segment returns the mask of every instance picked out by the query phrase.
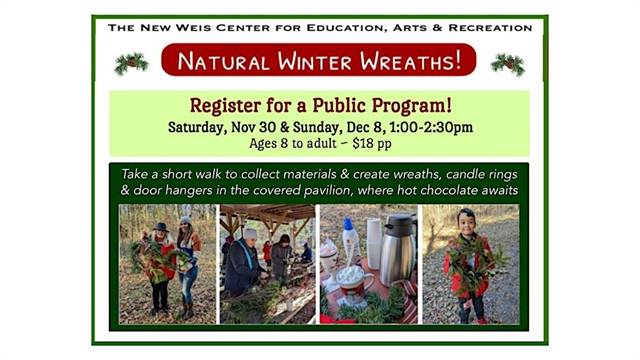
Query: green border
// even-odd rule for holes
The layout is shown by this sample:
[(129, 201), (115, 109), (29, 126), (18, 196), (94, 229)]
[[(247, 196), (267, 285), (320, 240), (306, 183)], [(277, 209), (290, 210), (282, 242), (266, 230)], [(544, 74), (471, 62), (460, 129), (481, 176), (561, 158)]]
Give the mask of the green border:
[[(371, 332), (390, 331), (413, 332), (431, 332), (435, 331), (452, 332), (503, 332), (507, 331), (524, 332), (529, 330), (529, 221), (529, 188), (523, 188), (516, 201), (484, 201), (476, 199), (468, 199), (468, 204), (515, 204), (519, 206), (519, 300), (519, 320), (518, 324), (488, 325), (484, 326), (452, 324), (383, 324), (369, 325), (365, 324), (324, 326), (297, 324), (274, 325), (270, 324), (120, 324), (119, 319), (120, 289), (119, 260), (122, 255), (119, 240), (119, 207), (123, 204), (130, 204), (123, 198), (118, 196), (122, 185), (119, 178), (122, 167), (137, 168), (158, 164), (154, 162), (120, 162), (109, 164), (109, 310), (109, 331), (118, 332), (153, 331), (194, 331), (201, 332), (252, 331), (281, 332), (288, 331), (321, 332), (333, 331), (346, 332), (362, 331)], [(434, 165), (466, 168), (477, 166), (478, 163), (418, 163), (412, 162), (390, 163), (386, 162), (376, 163), (335, 163), (320, 162), (312, 164), (322, 167), (347, 166), (362, 170), (362, 166), (392, 167), (398, 165), (428, 165), (430, 169)], [(503, 165), (511, 165), (513, 170), (519, 170), (518, 180), (525, 184), (529, 184), (529, 163), (492, 163), (481, 163), (484, 169), (499, 167)], [(260, 166), (267, 169), (282, 168), (289, 170), (306, 164), (298, 162), (285, 163), (261, 162)], [(161, 164), (166, 168), (186, 167), (196, 169), (210, 163), (195, 162), (183, 163), (168, 162)], [(241, 170), (246, 163), (224, 163), (224, 171), (230, 167)], [(312, 202), (320, 206), (334, 204), (337, 199), (331, 197), (325, 203), (313, 198)], [(225, 199), (223, 203), (246, 203), (245, 199)], [(376, 203), (374, 199), (370, 201), (359, 199), (355, 202), (349, 200), (348, 204)], [(165, 199), (153, 199), (157, 204), (172, 204), (176, 202)], [(415, 203), (411, 201), (399, 201), (399, 203), (420, 206), (424, 203)]]
[[(91, 49), (92, 53), (91, 76), (91, 153), (92, 157), (91, 162), (91, 264), (91, 344), (101, 346), (131, 346), (146, 345), (169, 346), (183, 345), (192, 346), (206, 346), (210, 345), (231, 346), (235, 345), (252, 346), (310, 345), (331, 346), (347, 346), (360, 345), (383, 346), (398, 345), (405, 346), (428, 345), (451, 346), (491, 346), (495, 345), (510, 346), (545, 346), (549, 344), (549, 291), (548, 210), (548, 135), (548, 100), (549, 81), (548, 76), (548, 51), (549, 15), (544, 15), (91, 15)], [(95, 93), (96, 25), (97, 19), (534, 19), (543, 20), (543, 76), (544, 100), (544, 252), (544, 328), (542, 341), (403, 341), (398, 342), (386, 341), (369, 342), (365, 341), (349, 341), (345, 342), (335, 341), (312, 342), (308, 341), (300, 342), (283, 341), (255, 342), (250, 343), (239, 341), (168, 341), (159, 342), (153, 341), (95, 341), (95, 177)]]

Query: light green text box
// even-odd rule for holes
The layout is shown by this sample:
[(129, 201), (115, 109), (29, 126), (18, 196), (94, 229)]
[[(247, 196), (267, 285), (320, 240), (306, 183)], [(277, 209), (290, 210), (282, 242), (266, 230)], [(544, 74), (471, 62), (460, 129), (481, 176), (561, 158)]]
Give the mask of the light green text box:
[[(112, 156), (377, 156), (529, 156), (529, 93), (525, 91), (365, 91), (307, 91), (293, 92), (271, 91), (230, 91), (226, 92), (182, 91), (113, 91), (110, 100), (110, 148)], [(192, 99), (196, 97), (211, 102), (224, 98), (230, 101), (261, 101), (257, 113), (226, 113), (216, 117), (208, 113), (192, 112)], [(380, 98), (384, 101), (444, 101), (445, 112), (416, 113), (406, 116), (392, 112), (373, 111), (373, 98)], [(339, 113), (313, 112), (314, 97), (331, 100), (337, 97), (343, 102), (348, 98), (364, 101), (366, 113)], [(210, 133), (170, 133), (169, 121), (194, 124), (222, 124), (228, 134), (216, 136)], [(321, 123), (338, 124), (343, 133), (332, 136), (325, 133), (294, 133), (295, 121), (305, 124)], [(267, 112), (267, 103), (270, 96), (281, 102), (289, 100), (292, 104), (288, 113)], [(252, 139), (277, 142), (277, 148), (260, 151), (250, 148)], [(313, 142), (318, 139), (325, 140), (334, 139), (337, 148), (321, 149), (307, 147), (309, 141)], [(370, 125), (370, 133), (347, 132), (347, 121)], [(257, 125), (253, 133), (234, 133), (232, 122)], [(275, 122), (276, 133), (259, 133), (261, 122)], [(363, 143), (373, 144), (373, 148), (353, 149), (354, 138), (364, 138)], [(419, 128), (417, 132), (391, 132), (391, 122), (397, 123), (396, 130), (403, 130), (402, 122), (407, 122), (406, 128)], [(306, 112), (297, 112), (299, 102), (306, 102)], [(302, 148), (292, 148), (292, 140), (302, 141)], [(283, 122), (290, 128), (287, 133), (280, 132)], [(281, 148), (281, 138), (287, 138), (287, 148)], [(375, 122), (380, 122), (380, 132), (374, 132)], [(379, 145), (392, 145), (386, 150), (378, 150)], [(460, 125), (457, 136), (455, 123)], [(424, 132), (428, 129), (442, 132)]]

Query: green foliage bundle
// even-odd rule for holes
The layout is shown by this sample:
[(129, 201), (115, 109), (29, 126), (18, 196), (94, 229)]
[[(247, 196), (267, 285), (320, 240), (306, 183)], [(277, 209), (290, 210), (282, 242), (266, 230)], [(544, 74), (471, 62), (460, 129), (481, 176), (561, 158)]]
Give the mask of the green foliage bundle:
[(320, 288), (320, 313), (324, 314), (325, 315), (329, 315), (329, 302), (327, 296), (326, 289), (325, 287), (321, 285)]
[(234, 298), (223, 301), (221, 315), (223, 314), (227, 318), (222, 320), (225, 323), (237, 324), (258, 323), (263, 323), (266, 315), (271, 312), (281, 299), (282, 293), (282, 289), (279, 282), (271, 282), (259, 288), (255, 293), (250, 293)]
[(166, 274), (162, 271), (161, 266), (170, 265), (169, 256), (163, 256), (161, 250), (161, 244), (148, 238), (147, 240), (137, 241), (133, 243), (129, 246), (129, 256), (132, 263), (133, 272), (140, 272), (140, 270), (144, 270), (152, 283), (156, 284), (161, 282), (167, 280)]
[(366, 299), (368, 304), (366, 308), (356, 308), (342, 305), (339, 309), (338, 314), (338, 319), (353, 319), (358, 323), (378, 324), (387, 323), (395, 323), (400, 321), (404, 315), (404, 296), (401, 287), (396, 285), (390, 288), (388, 299), (384, 301), (377, 293), (368, 293)]
[[(485, 277), (491, 277), (495, 276), (498, 270), (507, 264), (508, 259), (504, 254), (502, 247), (498, 247), (497, 251), (492, 254), (488, 250), (483, 247), (482, 240), (478, 239), (471, 241), (465, 239), (461, 236), (447, 249), (450, 259), (449, 276), (456, 274), (461, 274), (461, 287), (457, 290), (456, 295), (460, 295), (465, 292), (469, 291), (476, 292)], [(468, 259), (474, 257), (475, 254), (480, 254), (477, 268), (474, 270), (467, 262)]]
[(161, 250), (161, 244), (152, 240), (147, 239), (140, 241), (135, 241), (129, 245), (129, 252), (130, 258), (134, 272), (138, 272), (148, 266), (151, 261), (155, 261), (159, 263), (166, 263), (166, 261), (162, 255)]
[(184, 273), (190, 269), (189, 264), (190, 257), (184, 252), (178, 249), (177, 249), (168, 253), (167, 257), (169, 260), (172, 256), (176, 256), (176, 261), (175, 270), (179, 271)]
[(131, 263), (132, 267), (132, 271), (135, 273), (139, 273), (143, 267), (141, 263), (141, 260), (139, 256), (141, 248), (142, 248), (142, 243), (139, 241), (135, 241), (130, 244), (128, 249), (129, 251), (129, 259)]

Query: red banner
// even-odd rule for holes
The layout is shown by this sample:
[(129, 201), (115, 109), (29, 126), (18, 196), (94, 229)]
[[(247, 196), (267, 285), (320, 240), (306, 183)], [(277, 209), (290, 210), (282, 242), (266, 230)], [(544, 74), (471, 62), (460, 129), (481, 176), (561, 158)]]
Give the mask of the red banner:
[(361, 43), (363, 44), (299, 43), (276, 44), (268, 43), (209, 43), (203, 44), (189, 43), (167, 45), (162, 53), (162, 67), (166, 73), (176, 76), (464, 76), (470, 74), (476, 67), (476, 52), (470, 45), (461, 43), (449, 44), (425, 43), (385, 44)]

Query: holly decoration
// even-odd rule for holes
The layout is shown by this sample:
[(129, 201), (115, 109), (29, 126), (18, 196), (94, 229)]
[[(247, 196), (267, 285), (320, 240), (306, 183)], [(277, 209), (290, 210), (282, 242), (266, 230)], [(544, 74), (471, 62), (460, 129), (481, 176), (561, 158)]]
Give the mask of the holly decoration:
[(134, 53), (132, 54), (122, 55), (117, 58), (116, 61), (117, 66), (114, 70), (118, 76), (123, 76), (128, 70), (131, 67), (139, 70), (146, 71), (148, 67), (148, 62), (144, 60), (144, 55), (141, 53)]
[[(449, 271), (448, 275), (461, 274), (461, 287), (457, 290), (456, 295), (460, 295), (466, 292), (477, 292), (483, 280), (496, 275), (500, 268), (506, 265), (509, 259), (504, 254), (502, 247), (498, 247), (497, 251), (493, 253), (483, 247), (482, 241), (477, 238), (468, 240), (460, 236), (447, 249), (450, 261)], [(481, 254), (478, 258), (478, 265), (475, 269), (468, 264), (468, 259), (473, 258), (476, 254)]]
[(508, 55), (503, 53), (496, 55), (496, 61), (492, 62), (491, 65), (492, 70), (496, 72), (499, 70), (502, 70), (506, 67), (518, 77), (522, 76), (526, 70), (521, 66), (524, 64), (524, 60), (518, 56)]

